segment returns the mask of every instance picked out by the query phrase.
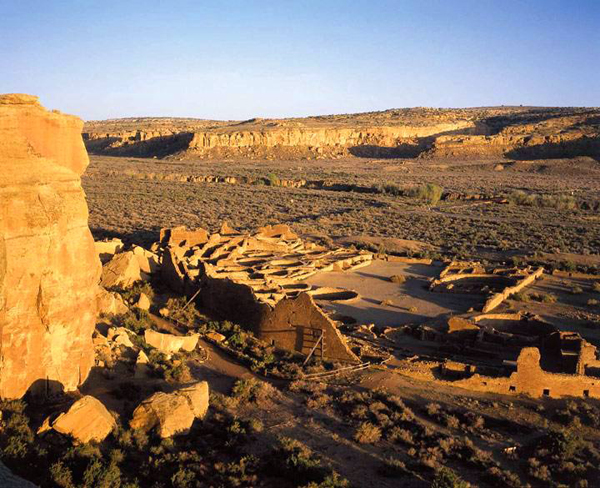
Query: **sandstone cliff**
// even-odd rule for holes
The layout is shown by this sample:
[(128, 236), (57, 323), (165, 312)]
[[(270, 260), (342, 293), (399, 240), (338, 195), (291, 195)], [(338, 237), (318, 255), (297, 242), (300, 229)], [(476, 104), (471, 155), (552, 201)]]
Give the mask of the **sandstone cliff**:
[(89, 152), (111, 155), (192, 158), (214, 158), (236, 157), (253, 159), (324, 158), (353, 156), (364, 157), (506, 157), (522, 159), (600, 155), (600, 110), (577, 108), (500, 107), (467, 109), (400, 109), (369, 113), (314, 117), (299, 119), (255, 119), (239, 122), (212, 121), (189, 119), (128, 119), (86, 123), (84, 136)]
[(95, 299), (101, 267), (87, 223), (88, 211), (79, 179), (89, 162), (81, 136), (82, 121), (75, 117), (45, 110), (37, 101), (37, 97), (26, 95), (0, 95), (0, 398), (19, 398), (29, 390), (40, 392), (61, 388), (73, 390), (86, 379), (94, 360), (92, 337), (96, 315)]

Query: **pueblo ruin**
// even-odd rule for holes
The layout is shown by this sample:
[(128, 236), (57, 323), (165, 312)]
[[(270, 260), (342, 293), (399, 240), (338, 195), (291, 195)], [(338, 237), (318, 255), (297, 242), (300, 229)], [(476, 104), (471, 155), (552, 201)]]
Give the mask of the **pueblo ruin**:
[[(417, 188), (373, 187), (354, 179), (343, 181), (303, 173), (284, 178), (237, 172), (232, 166), (211, 175), (196, 162), (225, 158), (301, 161), (341, 160), (348, 165), (356, 158), (383, 157), (376, 168), (411, 175), (407, 160), (439, 161), (444, 170), (456, 159), (477, 154), (491, 175), (517, 164), (505, 160), (534, 152), (539, 159), (597, 157), (600, 148), (597, 109), (543, 109), (399, 110), (349, 116), (280, 120), (253, 120), (232, 124), (186, 119), (137, 119), (84, 123), (75, 117), (44, 109), (33, 95), (0, 95), (0, 397), (7, 402), (25, 398), (31, 411), (30, 439), (26, 443), (120, 446), (131, 463), (151, 446), (168, 468), (143, 464), (142, 479), (165, 476), (185, 487), (184, 476), (172, 466), (171, 452), (179, 453), (180, 470), (190, 460), (182, 455), (204, 436), (212, 443), (208, 464), (193, 468), (222, 481), (220, 458), (228, 459), (242, 447), (241, 435), (260, 437), (272, 451), (274, 440), (263, 438), (263, 422), (280, 435), (291, 435), (286, 428), (313, 429), (313, 423), (302, 427), (294, 418), (306, 409), (342, 419), (336, 434), (355, 444), (409, 445), (415, 451), (405, 454), (440, 467), (428, 444), (435, 438), (449, 444), (447, 431), (462, 428), (493, 446), (499, 453), (530, 452), (529, 438), (500, 441), (501, 433), (467, 425), (503, 425), (493, 405), (517, 405), (518, 412), (560, 401), (593, 420), (593, 402), (600, 399), (600, 366), (597, 303), (600, 281), (597, 265), (554, 267), (555, 252), (522, 258), (473, 247), (471, 257), (431, 243), (386, 234), (329, 236), (293, 222), (275, 222), (268, 214), (255, 226), (238, 210), (229, 220), (196, 225), (198, 218), (163, 219), (137, 235), (98, 229), (97, 184), (107, 196), (160, 191), (161, 185), (170, 185), (169, 196), (225, 192), (224, 207), (235, 192), (258, 192), (292, 207), (303, 204), (309, 220), (335, 228), (335, 211), (328, 222), (310, 209), (319, 198), (344, 199), (347, 214), (355, 211), (350, 202), (367, 202), (373, 208), (395, 209), (430, 220), (432, 214), (477, 207), (482, 222), (489, 208), (516, 208), (505, 194), (466, 194), (426, 184)], [(19, 456), (3, 443), (3, 458), (18, 475), (28, 477)], [(43, 452), (35, 459), (53, 463), (52, 484), (68, 460)], [(90, 218), (81, 179), (89, 162), (86, 146), (95, 164), (83, 179), (92, 194), (93, 210)], [(505, 479), (500, 463), (481, 456), (491, 480)], [(594, 205), (580, 195), (574, 204), (590, 222)], [(8, 419), (20, 418), (18, 403), (5, 403)], [(299, 448), (280, 439), (273, 456)], [(431, 478), (399, 463), (404, 477)], [(475, 450), (466, 443), (446, 448), (450, 460), (461, 448)], [(138, 212), (123, 204), (114, 220)], [(424, 421), (443, 425), (435, 435), (424, 428)], [(484, 417), (471, 412), (487, 402), (491, 405)], [(2, 419), (0, 425), (12, 440), (15, 430)], [(579, 262), (594, 263), (592, 253), (580, 254)], [(135, 171), (120, 168), (119, 157), (136, 167)], [(128, 185), (117, 192), (110, 186), (114, 180)], [(39, 472), (34, 479), (46, 484), (49, 475)], [(597, 472), (590, 465), (584, 470), (589, 480)], [(536, 438), (524, 421), (519, 428)], [(538, 197), (540, 210), (551, 200)], [(451, 407), (443, 414), (440, 397)], [(400, 160), (389, 169), (386, 158)]]

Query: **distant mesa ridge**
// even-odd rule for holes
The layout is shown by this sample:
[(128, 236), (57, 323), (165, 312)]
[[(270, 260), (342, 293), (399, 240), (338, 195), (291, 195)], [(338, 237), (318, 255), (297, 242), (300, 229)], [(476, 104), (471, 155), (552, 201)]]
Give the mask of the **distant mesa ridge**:
[(600, 157), (600, 108), (563, 108), (497, 107), (465, 109), (431, 109), (427, 108), (397, 109), (379, 112), (286, 119), (267, 119), (255, 118), (244, 121), (215, 121), (199, 119), (165, 118), (129, 118), (85, 123), (83, 136), (89, 152), (103, 155), (194, 159), (232, 157), (255, 159), (319, 159), (345, 157), (434, 158), (495, 158), (534, 159), (581, 156)]

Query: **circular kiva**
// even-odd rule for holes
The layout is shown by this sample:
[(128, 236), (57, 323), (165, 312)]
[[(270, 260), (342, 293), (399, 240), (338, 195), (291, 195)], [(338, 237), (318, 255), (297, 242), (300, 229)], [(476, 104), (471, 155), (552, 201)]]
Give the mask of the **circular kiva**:
[(350, 302), (356, 300), (361, 296), (355, 291), (346, 289), (338, 288), (323, 287), (308, 291), (309, 294), (316, 300), (321, 300), (338, 302)]

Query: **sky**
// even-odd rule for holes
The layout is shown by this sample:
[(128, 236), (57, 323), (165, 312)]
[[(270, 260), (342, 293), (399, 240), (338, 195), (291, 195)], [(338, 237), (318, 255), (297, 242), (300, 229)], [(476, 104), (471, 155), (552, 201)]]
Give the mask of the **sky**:
[(39, 96), (42, 105), (91, 120), (135, 116), (169, 116), (240, 120), (256, 117), (286, 117), (381, 110), (404, 107), (455, 107), (512, 105), (567, 106), (600, 106), (600, 0), (150, 0), (0, 0), (0, 93), (27, 93)]

